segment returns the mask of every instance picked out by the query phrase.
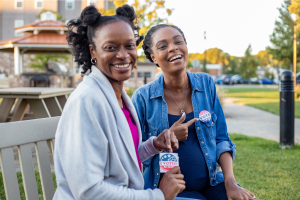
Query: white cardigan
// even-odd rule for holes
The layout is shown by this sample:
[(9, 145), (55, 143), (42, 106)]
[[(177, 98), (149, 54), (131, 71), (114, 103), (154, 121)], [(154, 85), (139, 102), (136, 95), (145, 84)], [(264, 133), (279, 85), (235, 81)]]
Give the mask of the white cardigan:
[[(161, 190), (157, 189), (151, 190), (144, 190), (144, 180), (139, 168), (132, 137), (130, 129), (126, 119), (118, 103), (113, 89), (109, 81), (99, 69), (92, 65), (92, 73), (83, 80), (70, 96), (64, 108), (56, 133), (54, 159), (57, 187), (54, 197), (55, 200), (89, 200), (122, 199), (126, 200), (155, 199), (163, 200), (164, 196)], [(129, 110), (137, 126), (139, 134), (139, 154), (141, 161), (145, 160), (159, 152), (153, 147), (153, 138), (143, 143), (141, 141), (142, 137), (138, 118), (134, 106), (123, 88), (122, 97), (126, 106)]]

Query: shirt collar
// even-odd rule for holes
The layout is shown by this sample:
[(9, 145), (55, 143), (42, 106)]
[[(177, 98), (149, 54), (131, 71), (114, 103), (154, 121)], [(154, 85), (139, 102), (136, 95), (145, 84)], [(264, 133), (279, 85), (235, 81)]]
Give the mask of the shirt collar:
[[(155, 80), (153, 85), (152, 86), (152, 92), (150, 98), (150, 99), (160, 97), (164, 97), (164, 76), (162, 75), (156, 80)], [(201, 85), (195, 77), (193, 73), (186, 72), (189, 78), (191, 85), (193, 93), (195, 90), (198, 91), (203, 92), (202, 86)]]

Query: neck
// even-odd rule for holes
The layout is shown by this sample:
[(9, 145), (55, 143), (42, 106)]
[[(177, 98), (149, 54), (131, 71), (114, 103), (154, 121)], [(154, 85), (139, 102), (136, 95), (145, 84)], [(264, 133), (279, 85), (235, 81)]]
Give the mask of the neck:
[(164, 75), (164, 82), (168, 89), (170, 90), (177, 91), (179, 92), (183, 90), (187, 87), (188, 81), (188, 77), (186, 71), (187, 70), (185, 70), (180, 73), (175, 75), (165, 74)]
[(111, 84), (115, 93), (117, 100), (121, 108), (123, 108), (122, 97), (121, 99), (123, 86), (124, 82), (123, 81), (121, 82), (116, 82), (109, 80), (109, 81)]

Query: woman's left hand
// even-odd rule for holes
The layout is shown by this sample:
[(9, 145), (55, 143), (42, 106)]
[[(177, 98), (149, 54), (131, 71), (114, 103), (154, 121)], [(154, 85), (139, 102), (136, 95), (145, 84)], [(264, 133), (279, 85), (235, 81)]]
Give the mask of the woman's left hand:
[(254, 194), (247, 190), (237, 185), (235, 179), (234, 181), (226, 182), (225, 183), (225, 184), (227, 195), (228, 200), (257, 200), (257, 199)]
[(167, 151), (171, 153), (174, 151), (172, 150), (177, 150), (179, 147), (178, 141), (175, 135), (174, 136), (174, 132), (172, 132), (168, 129), (166, 129), (161, 133), (153, 140), (153, 144), (156, 149), (158, 150), (162, 150)]

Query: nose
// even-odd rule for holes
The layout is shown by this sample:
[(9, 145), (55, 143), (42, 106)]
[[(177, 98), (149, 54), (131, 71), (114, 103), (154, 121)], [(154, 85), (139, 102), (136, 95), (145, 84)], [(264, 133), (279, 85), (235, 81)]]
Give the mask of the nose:
[(177, 50), (178, 50), (178, 46), (175, 44), (171, 43), (169, 46), (169, 52), (173, 52)]
[(128, 56), (129, 58), (129, 55), (125, 48), (122, 47), (122, 49), (121, 47), (117, 53), (116, 57), (123, 60), (127, 58)]

